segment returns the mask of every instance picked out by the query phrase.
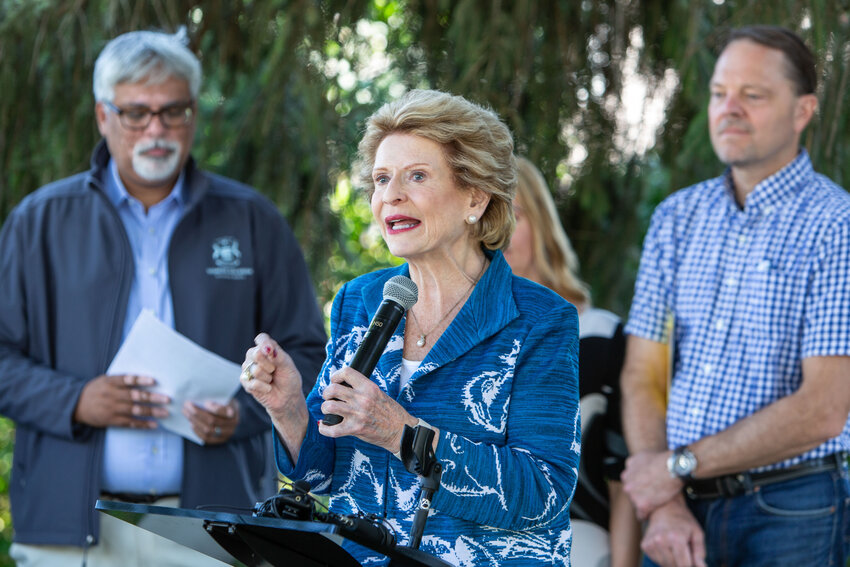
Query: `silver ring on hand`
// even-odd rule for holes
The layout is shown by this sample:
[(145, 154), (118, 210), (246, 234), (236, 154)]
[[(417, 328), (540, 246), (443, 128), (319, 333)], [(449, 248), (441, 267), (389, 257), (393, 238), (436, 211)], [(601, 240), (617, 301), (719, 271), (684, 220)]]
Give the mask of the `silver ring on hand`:
[(255, 377), (252, 371), (253, 367), (256, 363), (252, 362), (247, 366), (243, 369), (240, 375), (240, 379), (247, 382), (252, 381)]
[(222, 428), (216, 425), (213, 430), (213, 433), (216, 437), (221, 436), (222, 432)]

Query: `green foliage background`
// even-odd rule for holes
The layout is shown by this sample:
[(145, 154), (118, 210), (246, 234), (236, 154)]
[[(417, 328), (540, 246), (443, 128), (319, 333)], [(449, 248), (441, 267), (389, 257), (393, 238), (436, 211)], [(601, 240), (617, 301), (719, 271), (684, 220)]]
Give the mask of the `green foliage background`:
[[(91, 74), (94, 59), (107, 40), (127, 30), (187, 26), (194, 50), (202, 57), (205, 79), (194, 155), (204, 167), (251, 184), (274, 200), (290, 221), (304, 249), (322, 300), (327, 302), (342, 282), (393, 261), (370, 226), (369, 207), (348, 180), (351, 162), (365, 118), (379, 105), (409, 88), (428, 87), (452, 91), (493, 107), (512, 127), (519, 151), (538, 163), (547, 178), (598, 305), (626, 315), (644, 231), (653, 207), (674, 189), (720, 173), (706, 134), (706, 85), (714, 63), (713, 47), (729, 27), (751, 23), (778, 23), (796, 29), (820, 56), (821, 111), (804, 139), (818, 169), (844, 185), (850, 175), (848, 114), (847, 95), (850, 19), (848, 0), (512, 0), (147, 0), (0, 0), (0, 220), (28, 193), (47, 182), (85, 169), (98, 135), (94, 125)], [(10, 423), (0, 419), (0, 567), (11, 564), (5, 554), (12, 533), (6, 493), (14, 432)], [(635, 122), (624, 123), (624, 110), (635, 109), (649, 143), (634, 134)], [(655, 123), (650, 103), (663, 94), (667, 104)], [(634, 91), (636, 75), (646, 91)]]

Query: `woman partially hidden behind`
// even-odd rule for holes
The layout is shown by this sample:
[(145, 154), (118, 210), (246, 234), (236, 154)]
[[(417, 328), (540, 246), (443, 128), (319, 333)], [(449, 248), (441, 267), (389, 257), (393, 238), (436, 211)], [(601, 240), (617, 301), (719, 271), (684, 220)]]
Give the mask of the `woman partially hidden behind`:
[[(433, 446), (443, 472), (419, 548), (458, 566), (568, 565), (571, 540), (569, 512), (579, 458), (578, 395), (578, 333), (576, 309), (547, 288), (513, 275), (501, 252), (508, 243), (515, 224), (512, 208), (517, 176), (511, 133), (494, 113), (455, 95), (420, 89), (382, 107), (369, 120), (359, 148), (362, 181), (368, 189), (373, 214), (390, 251), (408, 263), (365, 275), (345, 284), (334, 299), (326, 362), (306, 403), (300, 389), (301, 379), (287, 354), (267, 335), (260, 335), (246, 356), (243, 387), (265, 406), (275, 425), (277, 466), (288, 478), (308, 480), (316, 493), (329, 493), (332, 512), (374, 514), (386, 519), (402, 545), (407, 544), (420, 490), (419, 477), (407, 471), (395, 453), (399, 452), (403, 429), (423, 422), (435, 431)], [(395, 275), (408, 275), (418, 287), (418, 300), (406, 314), (371, 375), (366, 377), (348, 366), (382, 298), (383, 284)], [(348, 549), (362, 564), (382, 564), (386, 558), (354, 545)], [(342, 416), (342, 423), (331, 426), (320, 423), (324, 413)]]

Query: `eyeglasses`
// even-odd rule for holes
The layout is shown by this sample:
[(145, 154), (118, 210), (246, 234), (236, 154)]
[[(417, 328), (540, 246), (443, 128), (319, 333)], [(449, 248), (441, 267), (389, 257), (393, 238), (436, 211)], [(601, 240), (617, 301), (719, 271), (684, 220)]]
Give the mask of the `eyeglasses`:
[(144, 106), (138, 106), (122, 109), (108, 101), (101, 101), (106, 107), (116, 114), (124, 127), (131, 130), (143, 130), (148, 127), (154, 117), (158, 116), (162, 125), (167, 128), (177, 128), (185, 126), (192, 121), (194, 114), (194, 102), (184, 102), (167, 105), (156, 112)]

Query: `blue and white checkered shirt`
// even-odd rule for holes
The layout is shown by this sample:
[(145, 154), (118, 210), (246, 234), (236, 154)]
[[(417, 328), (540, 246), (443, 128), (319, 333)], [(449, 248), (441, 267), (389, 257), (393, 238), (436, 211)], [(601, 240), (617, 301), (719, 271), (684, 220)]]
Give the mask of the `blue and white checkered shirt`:
[[(670, 315), (674, 317), (674, 369), (667, 414), (667, 438), (670, 449), (721, 431), (799, 388), (802, 380), (802, 358), (817, 356), (850, 355), (850, 194), (813, 170), (808, 154), (803, 149), (793, 162), (755, 187), (742, 210), (736, 205), (730, 174), (675, 192), (656, 208), (645, 243), (626, 333), (663, 343), (668, 341)], [(802, 455), (767, 468), (783, 467), (850, 448), (850, 425), (846, 425), (841, 435)]]

